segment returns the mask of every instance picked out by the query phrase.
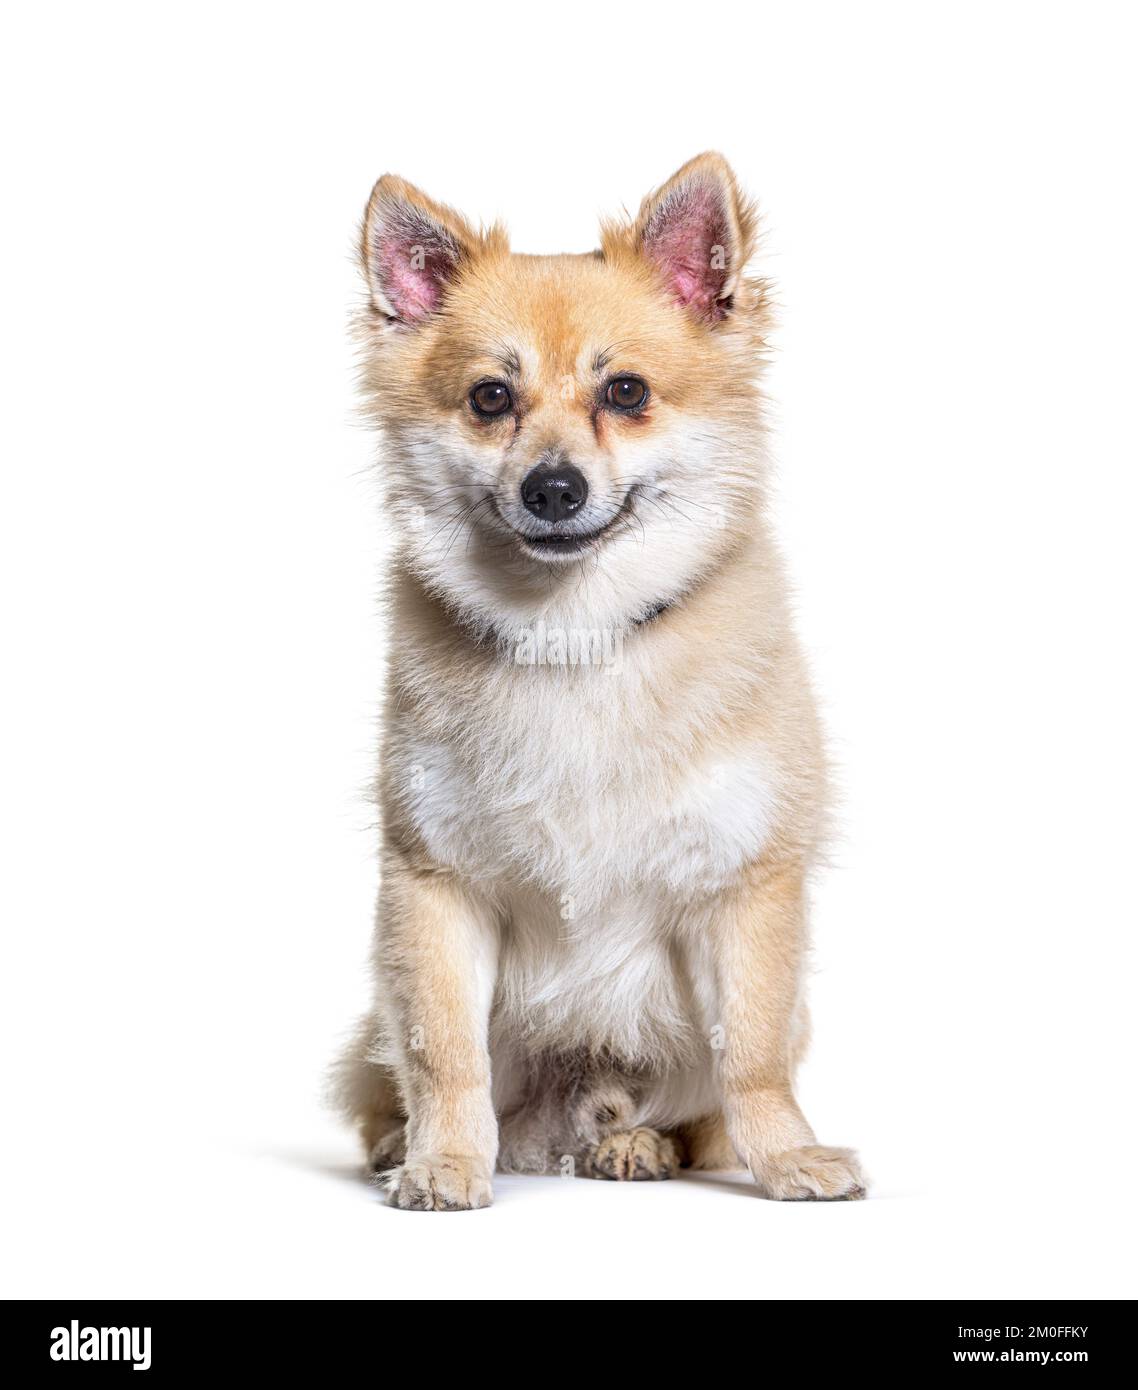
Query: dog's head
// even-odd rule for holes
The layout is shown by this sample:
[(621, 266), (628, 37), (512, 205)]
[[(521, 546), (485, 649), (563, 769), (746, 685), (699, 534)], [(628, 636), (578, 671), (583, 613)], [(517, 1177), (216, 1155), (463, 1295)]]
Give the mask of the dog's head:
[(705, 153), (646, 198), (634, 222), (604, 224), (598, 253), (541, 257), (512, 254), (500, 227), (477, 232), (459, 215), (391, 175), (379, 180), (367, 209), (361, 249), (369, 288), (366, 382), (388, 439), (394, 507), (407, 561), (431, 589), (473, 620), (501, 631), (545, 618), (617, 625), (634, 621), (682, 594), (751, 528), (759, 479), (757, 376), (768, 322), (764, 285), (743, 275), (754, 245), (755, 215), (721, 156)]

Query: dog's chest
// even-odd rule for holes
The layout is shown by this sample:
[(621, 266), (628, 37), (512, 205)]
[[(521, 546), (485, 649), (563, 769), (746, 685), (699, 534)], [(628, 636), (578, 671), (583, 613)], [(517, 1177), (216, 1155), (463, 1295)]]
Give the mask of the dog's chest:
[(652, 718), (650, 700), (630, 698), (617, 679), (597, 675), (590, 681), (528, 681), (514, 701), (498, 701), (491, 709), (457, 711), (452, 733), (439, 737), (408, 726), (399, 743), (405, 809), (434, 859), (478, 881), (524, 883), (558, 899), (567, 911), (595, 906), (616, 895), (639, 891), (674, 897), (716, 891), (762, 851), (777, 815), (778, 787), (771, 760), (762, 747), (710, 749), (700, 745), (682, 719)]

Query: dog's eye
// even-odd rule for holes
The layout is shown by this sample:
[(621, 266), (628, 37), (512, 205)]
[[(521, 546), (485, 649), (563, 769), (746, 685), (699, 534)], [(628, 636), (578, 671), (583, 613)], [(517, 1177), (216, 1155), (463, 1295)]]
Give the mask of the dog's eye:
[(629, 411), (639, 409), (648, 399), (648, 388), (645, 382), (636, 377), (624, 376), (613, 379), (607, 387), (605, 398), (609, 405), (619, 410)]
[(489, 417), (501, 415), (511, 407), (512, 401), (509, 390), (502, 382), (484, 382), (474, 388), (469, 399), (475, 411), (482, 416)]

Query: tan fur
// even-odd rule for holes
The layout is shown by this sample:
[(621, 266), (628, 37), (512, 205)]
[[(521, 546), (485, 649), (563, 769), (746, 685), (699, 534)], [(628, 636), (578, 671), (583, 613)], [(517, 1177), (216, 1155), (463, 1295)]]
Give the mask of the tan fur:
[[(765, 450), (759, 377), (769, 326), (766, 286), (743, 273), (754, 244), (755, 216), (719, 155), (701, 155), (649, 198), (632, 224), (605, 224), (600, 252), (579, 256), (513, 256), (499, 227), (482, 234), (399, 179), (380, 179), (369, 205), (362, 243), (372, 300), (363, 328), (366, 391), (385, 436), (386, 500), (400, 537), (391, 583), (392, 652), (382, 765), (383, 888), (376, 935), (376, 1004), (339, 1069), (340, 1097), (400, 1207), (458, 1210), (488, 1204), (494, 1164), (508, 1171), (576, 1171), (632, 1179), (743, 1162), (768, 1197), (858, 1197), (864, 1184), (850, 1151), (819, 1148), (791, 1093), (794, 1067), (805, 1043), (806, 884), (825, 834), (826, 782), (820, 734), (764, 514)], [(531, 523), (518, 498), (522, 478), (546, 458), (570, 459), (588, 478), (590, 527), (609, 527), (579, 555), (545, 559), (521, 540)], [(712, 300), (681, 302), (687, 230), (709, 208), (718, 237)], [(620, 661), (522, 660), (536, 633), (602, 634)], [(605, 381), (625, 372), (649, 383), (651, 400), (639, 416), (605, 408)], [(490, 377), (510, 385), (510, 418), (483, 420), (468, 404), (472, 386)], [(419, 237), (433, 278), (415, 278), (398, 257)], [(681, 264), (661, 255), (679, 241)]]

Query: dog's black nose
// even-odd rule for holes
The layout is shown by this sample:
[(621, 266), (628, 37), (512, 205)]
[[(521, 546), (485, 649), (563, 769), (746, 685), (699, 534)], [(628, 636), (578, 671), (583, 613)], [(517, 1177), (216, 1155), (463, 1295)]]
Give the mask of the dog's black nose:
[(573, 464), (564, 463), (557, 465), (540, 465), (531, 470), (520, 485), (523, 505), (535, 516), (545, 522), (553, 523), (568, 519), (582, 507), (588, 494), (588, 486), (584, 475)]

